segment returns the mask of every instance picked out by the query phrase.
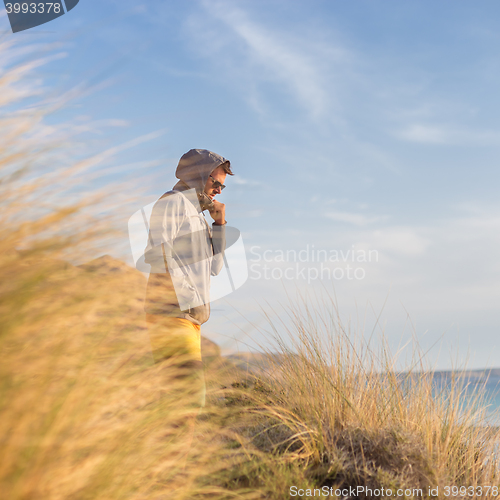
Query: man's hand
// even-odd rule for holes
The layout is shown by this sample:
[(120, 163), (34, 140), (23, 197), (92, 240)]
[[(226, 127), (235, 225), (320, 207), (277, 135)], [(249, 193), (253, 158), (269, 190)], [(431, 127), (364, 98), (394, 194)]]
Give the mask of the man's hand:
[(225, 205), (222, 203), (215, 200), (213, 200), (214, 209), (210, 210), (210, 214), (213, 219), (215, 224), (221, 225), (225, 223)]

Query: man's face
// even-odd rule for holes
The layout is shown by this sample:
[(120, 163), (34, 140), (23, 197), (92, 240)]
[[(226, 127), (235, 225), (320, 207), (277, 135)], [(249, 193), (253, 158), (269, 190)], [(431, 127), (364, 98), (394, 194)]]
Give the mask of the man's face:
[(211, 177), (209, 177), (204, 189), (204, 192), (213, 200), (216, 195), (221, 193), (221, 187), (214, 188), (214, 179), (222, 184), (224, 184), (226, 178), (226, 174), (222, 167), (218, 167), (212, 172)]

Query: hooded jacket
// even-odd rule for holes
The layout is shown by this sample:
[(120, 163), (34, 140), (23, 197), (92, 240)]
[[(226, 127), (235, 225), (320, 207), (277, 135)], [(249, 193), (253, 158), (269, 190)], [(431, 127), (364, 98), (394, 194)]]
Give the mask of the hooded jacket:
[(225, 226), (213, 224), (211, 229), (203, 216), (204, 205), (200, 206), (199, 197), (204, 192), (204, 188), (209, 177), (216, 168), (229, 161), (221, 156), (207, 150), (193, 149), (181, 157), (175, 174), (179, 181), (172, 190), (164, 194), (155, 204), (151, 215), (148, 242), (145, 252), (145, 262), (151, 265), (146, 295), (145, 309), (147, 314), (159, 314), (187, 319), (195, 324), (200, 325), (208, 320), (210, 313), (210, 276), (218, 275), (223, 265), (223, 254), (225, 247)]

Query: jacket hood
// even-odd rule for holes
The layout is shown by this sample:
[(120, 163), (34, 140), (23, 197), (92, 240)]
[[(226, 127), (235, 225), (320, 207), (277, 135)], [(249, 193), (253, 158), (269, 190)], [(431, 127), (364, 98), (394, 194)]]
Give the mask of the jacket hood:
[(176, 177), (181, 180), (174, 186), (174, 190), (182, 191), (187, 189), (186, 185), (190, 188), (194, 188), (198, 192), (202, 192), (210, 175), (216, 168), (225, 163), (231, 163), (220, 155), (204, 149), (192, 149), (182, 156), (176, 170)]

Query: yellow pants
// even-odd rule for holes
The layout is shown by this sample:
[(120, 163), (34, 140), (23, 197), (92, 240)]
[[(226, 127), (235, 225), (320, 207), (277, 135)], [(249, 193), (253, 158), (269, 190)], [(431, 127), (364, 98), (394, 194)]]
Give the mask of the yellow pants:
[(204, 407), (205, 403), (205, 384), (202, 365), (200, 327), (185, 319), (160, 315), (146, 314), (146, 318), (153, 356), (156, 364), (168, 360), (176, 372), (175, 379), (182, 379), (186, 381), (186, 393), (195, 394), (195, 405)]

